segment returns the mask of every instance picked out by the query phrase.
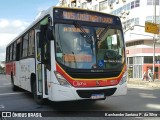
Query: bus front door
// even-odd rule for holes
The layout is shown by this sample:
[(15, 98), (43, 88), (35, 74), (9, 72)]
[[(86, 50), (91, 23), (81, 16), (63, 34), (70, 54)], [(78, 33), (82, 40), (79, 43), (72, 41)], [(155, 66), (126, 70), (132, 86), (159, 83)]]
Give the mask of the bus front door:
[(48, 98), (47, 91), (49, 89), (45, 88), (47, 87), (46, 83), (47, 85), (47, 79), (46, 81), (47, 77), (46, 70), (44, 64), (41, 63), (41, 47), (39, 38), (40, 34), (40, 30), (35, 30), (35, 40), (36, 52), (35, 50), (36, 54), (36, 81), (37, 95), (43, 96), (43, 98)]

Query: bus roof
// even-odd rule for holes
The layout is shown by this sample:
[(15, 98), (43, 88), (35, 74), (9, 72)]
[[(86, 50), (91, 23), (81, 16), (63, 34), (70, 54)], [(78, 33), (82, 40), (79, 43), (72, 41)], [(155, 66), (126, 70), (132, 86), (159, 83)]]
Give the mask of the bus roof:
[(42, 12), (41, 13), (28, 27), (16, 37), (6, 46), (8, 46), (18, 39), (23, 35), (29, 30), (37, 24), (40, 20), (51, 12), (53, 7), (50, 7), (50, 8)]
[(53, 6), (53, 8), (62, 8), (70, 10), (75, 10), (88, 11), (98, 13), (107, 14), (112, 16), (119, 17), (114, 15), (113, 15), (109, 13), (106, 13), (98, 11), (87, 9), (77, 8), (73, 8), (65, 7)]

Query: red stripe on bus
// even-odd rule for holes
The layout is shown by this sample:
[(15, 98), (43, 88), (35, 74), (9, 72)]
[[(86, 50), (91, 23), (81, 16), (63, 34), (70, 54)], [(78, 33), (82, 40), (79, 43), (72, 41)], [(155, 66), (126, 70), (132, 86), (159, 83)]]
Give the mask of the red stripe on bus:
[(72, 86), (77, 87), (97, 87), (112, 86), (117, 85), (120, 81), (126, 69), (126, 68), (125, 66), (119, 76), (114, 77), (110, 78), (100, 78), (90, 79), (80, 78), (82, 79), (78, 78), (73, 78), (66, 73), (58, 64), (56, 64), (56, 68), (57, 72), (59, 72)]
[(6, 73), (7, 75), (11, 75), (12, 72), (15, 77), (16, 71), (15, 73), (16, 70), (16, 66), (15, 62), (9, 62), (11, 63), (6, 63)]

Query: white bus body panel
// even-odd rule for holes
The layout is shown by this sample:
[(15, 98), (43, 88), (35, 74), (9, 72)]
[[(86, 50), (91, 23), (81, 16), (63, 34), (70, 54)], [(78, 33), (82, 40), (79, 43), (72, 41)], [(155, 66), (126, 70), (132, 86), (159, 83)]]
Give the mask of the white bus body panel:
[[(31, 85), (30, 81), (31, 73), (35, 73), (35, 58), (26, 58), (28, 59), (23, 59), (19, 61), (15, 61), (14, 64), (15, 62), (15, 75), (13, 75), (14, 85), (19, 87), (30, 92), (31, 92)], [(11, 81), (11, 75), (6, 75), (6, 78)], [(13, 70), (12, 72), (14, 72)]]
[(21, 87), (20, 78), (19, 76), (21, 75), (20, 66), (20, 62), (18, 61), (14, 62), (16, 63), (15, 66), (16, 64), (16, 69), (14, 79), (14, 84), (19, 87)]
[[(121, 85), (112, 86), (100, 87), (83, 88), (65, 87), (58, 84), (51, 83), (51, 86), (52, 90), (51, 88), (52, 97), (48, 99), (50, 99), (52, 101), (67, 101), (78, 100), (89, 99), (87, 98), (82, 98), (78, 95), (76, 91), (79, 90), (100, 90), (104, 89), (117, 88), (117, 89), (113, 95), (111, 96), (116, 96), (123, 95), (127, 94), (127, 84), (125, 83)], [(107, 97), (109, 97), (108, 95)]]

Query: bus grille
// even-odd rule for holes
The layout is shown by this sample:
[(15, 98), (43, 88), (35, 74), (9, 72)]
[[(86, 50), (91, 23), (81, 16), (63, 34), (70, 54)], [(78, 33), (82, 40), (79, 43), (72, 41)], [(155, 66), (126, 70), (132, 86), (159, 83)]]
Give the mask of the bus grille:
[(91, 98), (91, 95), (94, 94), (104, 94), (106, 96), (110, 96), (114, 94), (117, 88), (111, 88), (107, 89), (95, 90), (78, 90), (76, 91), (78, 95), (82, 98)]

